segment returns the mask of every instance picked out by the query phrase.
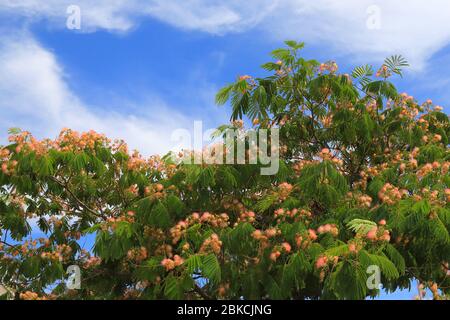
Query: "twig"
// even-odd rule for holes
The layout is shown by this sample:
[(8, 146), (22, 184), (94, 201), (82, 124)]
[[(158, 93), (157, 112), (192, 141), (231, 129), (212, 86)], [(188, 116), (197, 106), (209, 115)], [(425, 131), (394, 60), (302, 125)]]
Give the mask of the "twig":
[(82, 207), (89, 212), (97, 217), (104, 219), (106, 218), (101, 214), (92, 209), (88, 206), (82, 201), (69, 189), (67, 185), (63, 183), (56, 178), (54, 177), (50, 177), (50, 179), (58, 184), (65, 189), (68, 194)]
[(196, 284), (195, 283), (194, 290), (194, 291), (198, 293), (203, 299), (208, 300), (214, 300), (209, 295), (205, 293), (203, 289)]

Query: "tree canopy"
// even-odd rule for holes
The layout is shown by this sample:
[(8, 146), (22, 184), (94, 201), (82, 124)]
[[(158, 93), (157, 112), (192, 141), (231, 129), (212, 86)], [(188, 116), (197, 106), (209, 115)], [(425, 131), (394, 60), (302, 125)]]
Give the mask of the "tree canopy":
[[(144, 158), (137, 152), (129, 152), (124, 141), (113, 141), (94, 131), (81, 133), (65, 128), (56, 139), (37, 140), (28, 131), (12, 130), (8, 145), (0, 148), (0, 282), (20, 299), (360, 299), (377, 296), (379, 289), (367, 286), (370, 265), (380, 268), (382, 288), (390, 292), (411, 286), (411, 280), (419, 280), (422, 289), (430, 288), (435, 299), (443, 299), (450, 294), (450, 185), (449, 116), (430, 100), (421, 103), (406, 93), (398, 93), (390, 78), (395, 75), (400, 76), (407, 62), (400, 56), (391, 57), (376, 71), (369, 65), (357, 67), (350, 74), (340, 74), (336, 63), (307, 60), (300, 55), (303, 44), (287, 40), (286, 47), (272, 51), (273, 61), (262, 65), (269, 75), (259, 78), (245, 75), (220, 90), (216, 98), (218, 104), (231, 103), (231, 124), (219, 128), (219, 135), (226, 127), (243, 130), (243, 119), (249, 119), (255, 130), (279, 128), (280, 165), (277, 175), (260, 175), (261, 164), (187, 164), (171, 156)], [(62, 280), (71, 264), (81, 267), (81, 289), (67, 289)], [(80, 238), (91, 234), (95, 236), (94, 249), (84, 248)], [(39, 229), (46, 237), (32, 238), (32, 231)]]

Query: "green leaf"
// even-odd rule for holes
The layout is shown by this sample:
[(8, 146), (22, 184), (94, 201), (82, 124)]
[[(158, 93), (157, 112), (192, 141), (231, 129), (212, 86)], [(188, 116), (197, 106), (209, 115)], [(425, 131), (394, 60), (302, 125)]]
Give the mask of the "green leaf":
[(362, 86), (367, 86), (371, 81), (370, 77), (374, 74), (372, 66), (368, 65), (363, 65), (365, 66), (360, 66), (355, 68), (352, 72), (352, 77), (356, 79), (360, 82)]
[(290, 62), (291, 60), (291, 54), (290, 50), (282, 48), (274, 50), (271, 53), (274, 58), (281, 60), (285, 62)]
[(168, 195), (165, 200), (165, 203), (169, 212), (175, 214), (175, 216), (179, 216), (183, 213), (184, 209), (184, 205), (183, 203), (177, 196), (173, 195)]
[(396, 267), (393, 262), (386, 257), (381, 255), (372, 254), (364, 250), (359, 251), (359, 258), (362, 265), (366, 268), (369, 266), (374, 265), (379, 267), (383, 274), (387, 279), (392, 280), (399, 278), (399, 273)]
[(156, 227), (165, 228), (169, 227), (171, 224), (169, 213), (167, 209), (163, 204), (162, 202), (157, 202), (152, 209), (149, 216), (149, 223), (154, 226)]
[(202, 257), (202, 274), (210, 281), (215, 284), (218, 284), (221, 280), (221, 268), (216, 256), (214, 254), (210, 254)]
[(390, 70), (390, 71), (399, 75), (402, 76), (402, 67), (404, 67), (409, 66), (409, 65), (406, 59), (400, 55), (394, 55), (390, 57), (386, 59), (385, 59), (384, 63)]
[(193, 274), (196, 272), (200, 272), (203, 266), (202, 260), (202, 256), (198, 255), (192, 255), (187, 259), (186, 259), (185, 263), (188, 273), (192, 275)]
[(145, 261), (145, 262), (138, 266), (134, 273), (134, 277), (137, 279), (142, 280), (154, 281), (162, 272), (163, 268), (159, 259), (155, 257), (153, 257), (148, 260)]
[(347, 261), (343, 261), (338, 264), (334, 271), (329, 278), (326, 283), (327, 290), (332, 292), (340, 299), (349, 299), (353, 300), (358, 299), (364, 299), (366, 295), (367, 289), (366, 283), (367, 279), (367, 275), (361, 267), (354, 265)]
[(389, 244), (387, 244), (385, 248), (385, 252), (388, 257), (395, 265), (400, 274), (402, 275), (405, 273), (406, 267), (405, 261), (403, 257), (399, 252), (393, 245)]
[(277, 198), (277, 196), (275, 195), (267, 195), (257, 203), (255, 207), (257, 212), (261, 213), (266, 211), (267, 210), (276, 202)]
[(184, 298), (184, 292), (183, 288), (180, 284), (180, 280), (172, 275), (169, 275), (165, 280), (164, 290), (164, 294), (168, 299), (173, 300), (180, 300)]
[(37, 171), (41, 176), (45, 176), (52, 175), (54, 171), (53, 168), (53, 162), (51, 158), (47, 156), (43, 156), (39, 158), (38, 159), (38, 167)]
[(229, 84), (231, 85), (228, 85), (219, 90), (219, 91), (216, 95), (215, 102), (216, 100), (216, 104), (221, 105), (225, 104), (229, 99), (230, 98), (230, 94), (233, 88), (233, 84)]
[(378, 225), (374, 222), (368, 220), (358, 219), (354, 219), (347, 223), (348, 228), (353, 231), (359, 234), (366, 234), (372, 229)]

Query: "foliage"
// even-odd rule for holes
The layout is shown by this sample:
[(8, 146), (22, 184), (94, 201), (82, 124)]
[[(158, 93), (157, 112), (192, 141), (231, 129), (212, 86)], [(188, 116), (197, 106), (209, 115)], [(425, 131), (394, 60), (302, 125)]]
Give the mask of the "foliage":
[[(221, 90), (216, 97), (219, 104), (231, 102), (233, 124), (222, 127), (242, 127), (242, 117), (249, 117), (256, 129), (280, 128), (280, 173), (273, 176), (260, 176), (261, 164), (189, 165), (175, 161), (170, 157), (143, 158), (136, 152), (130, 154), (124, 141), (112, 141), (92, 131), (81, 134), (65, 128), (55, 140), (37, 140), (30, 133), (16, 129), (11, 131), (10, 144), (0, 149), (0, 236), (0, 281), (23, 299), (307, 299), (361, 299), (379, 294), (377, 290), (367, 288), (367, 266), (379, 266), (384, 289), (389, 291), (409, 287), (413, 278), (432, 290), (436, 299), (449, 294), (450, 220), (450, 153), (448, 148), (450, 129), (448, 116), (430, 101), (421, 104), (408, 94), (399, 94), (390, 80), (391, 74), (400, 74), (407, 61), (397, 56), (388, 59), (375, 75), (371, 66), (358, 67), (350, 74), (339, 74), (335, 62), (319, 63), (299, 56), (304, 44), (288, 41), (286, 47), (271, 53), (276, 60), (262, 66), (271, 74), (263, 79), (244, 76)], [(59, 282), (70, 264), (82, 267), (81, 290), (68, 290)], [(96, 238), (92, 253), (83, 249), (80, 238), (90, 234)], [(33, 239), (31, 231), (39, 229), (47, 236)]]

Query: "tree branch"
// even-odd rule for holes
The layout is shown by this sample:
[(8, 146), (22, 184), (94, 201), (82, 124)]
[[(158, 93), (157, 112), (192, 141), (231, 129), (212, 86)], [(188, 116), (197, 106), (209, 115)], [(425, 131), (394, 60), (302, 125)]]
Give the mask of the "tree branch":
[(213, 298), (209, 296), (209, 295), (205, 293), (203, 289), (196, 284), (194, 286), (194, 291), (198, 293), (203, 299), (208, 300), (213, 300)]
[(92, 209), (88, 206), (82, 201), (70, 190), (68, 186), (60, 181), (56, 178), (52, 176), (50, 179), (62, 187), (63, 187), (66, 192), (82, 207), (90, 213), (94, 215), (99, 218), (105, 219), (107, 218), (103, 215)]

